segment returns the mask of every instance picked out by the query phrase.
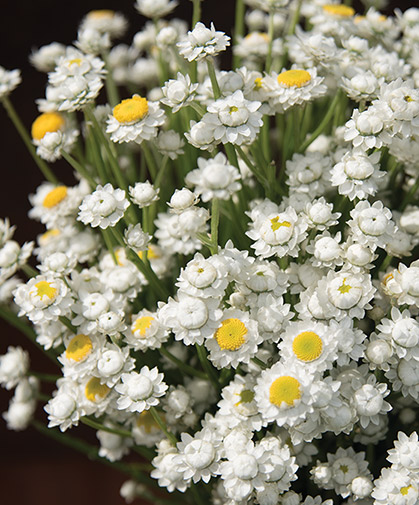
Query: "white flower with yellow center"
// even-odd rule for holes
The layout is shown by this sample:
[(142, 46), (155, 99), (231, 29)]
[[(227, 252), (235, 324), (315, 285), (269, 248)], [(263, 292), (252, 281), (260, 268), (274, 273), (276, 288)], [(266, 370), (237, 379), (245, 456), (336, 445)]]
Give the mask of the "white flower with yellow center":
[(98, 185), (95, 191), (84, 198), (79, 208), (78, 220), (84, 224), (93, 227), (99, 226), (102, 230), (110, 226), (112, 227), (116, 225), (118, 221), (122, 218), (129, 205), (129, 201), (127, 200), (125, 191), (121, 189), (114, 189), (110, 182), (104, 186)]
[(11, 71), (9, 71), (4, 68), (0, 66), (0, 99), (8, 96), (21, 82), (21, 74), (20, 70), (16, 69)]
[(93, 10), (87, 13), (80, 25), (80, 29), (88, 29), (95, 30), (103, 34), (108, 34), (112, 38), (116, 38), (122, 36), (126, 30), (127, 26), (127, 20), (121, 13), (106, 9), (100, 9), (98, 10)]
[(193, 170), (188, 173), (185, 178), (185, 183), (189, 186), (193, 186), (195, 194), (199, 194), (203, 202), (207, 202), (214, 198), (218, 198), (224, 200), (229, 200), (233, 194), (241, 189), (240, 176), (239, 170), (228, 162), (226, 157), (223, 153), (219, 153), (213, 158), (207, 159), (199, 157), (197, 161), (199, 168)]
[(88, 55), (72, 47), (67, 47), (66, 54), (59, 58), (55, 70), (48, 74), (48, 78), (49, 84), (56, 86), (67, 85), (71, 78), (82, 78), (89, 82), (89, 81), (93, 82), (97, 79), (101, 80), (106, 73), (104, 61), (99, 58), (92, 55)]
[(200, 253), (196, 253), (193, 260), (189, 261), (185, 268), (181, 270), (180, 275), (176, 284), (179, 290), (191, 296), (202, 298), (218, 298), (222, 297), (228, 284), (227, 267), (222, 257), (214, 255), (206, 259)]
[(267, 258), (274, 255), (281, 257), (287, 255), (295, 257), (298, 256), (299, 244), (305, 239), (306, 235), (307, 224), (300, 218), (292, 207), (288, 207), (282, 212), (275, 212), (264, 215), (263, 212), (251, 214), (253, 222), (250, 231), (245, 233), (255, 242), (250, 246), (255, 250), (255, 254), (263, 258)]
[(75, 232), (75, 221), (81, 201), (90, 191), (88, 184), (83, 179), (78, 185), (74, 186), (57, 185), (47, 182), (42, 183), (37, 189), (35, 194), (28, 196), (33, 208), (29, 211), (29, 216), (33, 219), (40, 220), (49, 230), (57, 228), (61, 231), (73, 229)]
[(39, 275), (30, 279), (26, 284), (22, 284), (16, 288), (14, 292), (15, 302), (20, 308), (19, 315), (25, 315), (35, 324), (42, 321), (51, 320), (56, 321), (61, 316), (68, 316), (70, 312), (70, 307), (73, 303), (71, 292), (66, 283), (58, 278), (50, 276)]
[(392, 468), (383, 468), (379, 478), (374, 481), (374, 489), (372, 490), (371, 497), (374, 498), (374, 505), (386, 505), (390, 503), (396, 505), (416, 505), (419, 499), (419, 489), (418, 485), (417, 474), (410, 472), (406, 469), (396, 469)]
[(212, 22), (210, 28), (206, 28), (204, 24), (199, 21), (191, 32), (190, 30), (184, 39), (177, 43), (180, 55), (181, 55), (190, 62), (193, 61), (200, 61), (204, 60), (208, 57), (214, 57), (220, 52), (225, 50), (230, 44), (230, 37), (226, 36), (224, 32), (218, 31), (217, 32)]
[(326, 86), (322, 84), (324, 77), (318, 77), (316, 68), (302, 69), (294, 68), (290, 70), (285, 70), (279, 74), (273, 72), (263, 78), (263, 86), (267, 89), (269, 102), (271, 109), (270, 114), (282, 113), (291, 107), (311, 101), (324, 95), (327, 90)]
[(230, 429), (237, 427), (238, 425), (245, 426), (253, 431), (259, 431), (262, 426), (262, 421), (258, 408), (254, 399), (255, 395), (254, 391), (255, 381), (250, 374), (243, 376), (236, 374), (233, 381), (223, 388), (221, 392), (222, 399), (216, 404), (219, 408), (217, 415), (222, 416), (222, 418)]
[(158, 317), (162, 325), (173, 332), (176, 340), (182, 340), (185, 345), (202, 344), (206, 338), (213, 334), (217, 327), (222, 316), (222, 312), (219, 308), (219, 300), (210, 298), (202, 299), (187, 295), (182, 292), (178, 292), (177, 300), (170, 298), (166, 304), (159, 302)]
[(80, 407), (85, 411), (86, 415), (95, 415), (95, 417), (99, 417), (105, 413), (110, 416), (115, 415), (116, 409), (116, 399), (118, 395), (114, 389), (107, 386), (104, 380), (95, 376), (89, 376), (78, 382), (80, 403)]
[(113, 111), (107, 122), (106, 132), (111, 134), (111, 140), (118, 143), (127, 142), (135, 142), (140, 144), (145, 140), (149, 140), (157, 136), (157, 128), (163, 125), (165, 118), (164, 112), (159, 106), (158, 102), (153, 102), (134, 94), (132, 97), (124, 100), (114, 107)]
[(164, 433), (154, 419), (149, 410), (145, 410), (132, 419), (132, 435), (136, 444), (152, 448), (165, 437)]
[(76, 334), (67, 339), (65, 343), (66, 349), (57, 359), (62, 365), (62, 371), (64, 376), (76, 381), (84, 379), (88, 375), (92, 375), (95, 371), (97, 362), (102, 352), (105, 341), (104, 337), (94, 334), (87, 335), (85, 334)]
[(313, 384), (313, 375), (307, 371), (305, 367), (295, 365), (291, 367), (280, 362), (269, 369), (263, 371), (258, 379), (255, 388), (255, 400), (257, 404), (265, 425), (274, 421), (279, 426), (289, 427), (294, 425), (307, 418), (314, 410), (313, 405), (314, 399), (311, 393), (311, 389)]
[(144, 309), (137, 314), (133, 314), (131, 319), (132, 323), (128, 330), (124, 333), (126, 342), (136, 351), (140, 350), (145, 352), (146, 350), (160, 348), (163, 343), (167, 341), (169, 335), (167, 331), (160, 323), (156, 313), (151, 312), (146, 309)]
[(398, 431), (398, 439), (394, 441), (394, 449), (389, 449), (387, 459), (395, 469), (404, 468), (412, 472), (419, 472), (419, 444), (417, 432), (412, 432), (409, 438), (403, 431)]
[(120, 395), (117, 401), (117, 406), (119, 410), (127, 410), (130, 412), (141, 412), (159, 404), (158, 398), (163, 396), (168, 388), (165, 382), (163, 382), (164, 373), (159, 373), (157, 366), (150, 370), (146, 365), (139, 372), (123, 373), (121, 377), (121, 382), (115, 386), (115, 390)]
[(331, 333), (327, 325), (318, 322), (308, 321), (300, 321), (290, 322), (286, 328), (284, 333), (281, 334), (282, 340), (278, 345), (282, 360), (288, 364), (295, 364), (302, 367), (311, 373), (322, 372), (332, 367), (337, 357), (337, 342)]
[(262, 338), (259, 334), (258, 329), (257, 322), (251, 319), (249, 313), (233, 309), (227, 309), (224, 312), (216, 330), (212, 335), (207, 337), (204, 344), (209, 351), (209, 360), (218, 368), (232, 367), (236, 368), (242, 363), (249, 363), (250, 359), (257, 354), (258, 345), (262, 343)]
[[(288, 277), (278, 266), (276, 263), (258, 258), (252, 265), (241, 273), (236, 281), (236, 285), (241, 294), (246, 295), (247, 304), (253, 307), (257, 306), (262, 307), (268, 293), (272, 294), (275, 297), (279, 297), (285, 293), (289, 284)], [(264, 295), (262, 298), (263, 301), (259, 300), (260, 295)]]
[(138, 12), (144, 16), (154, 19), (163, 17), (170, 13), (179, 3), (175, 0), (136, 0), (136, 4), (135, 6)]

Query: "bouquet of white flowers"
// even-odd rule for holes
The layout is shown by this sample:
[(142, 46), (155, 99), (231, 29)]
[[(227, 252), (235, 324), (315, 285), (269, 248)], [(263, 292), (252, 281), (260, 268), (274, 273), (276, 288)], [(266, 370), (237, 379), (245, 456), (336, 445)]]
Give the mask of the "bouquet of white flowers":
[[(8, 219), (0, 221), (0, 316), (21, 330), (53, 360), (57, 376), (32, 370), (27, 351), (12, 345), (0, 359), (0, 385), (16, 391), (4, 416), (9, 429), (22, 430), (31, 424), (45, 434), (61, 432), (66, 442), (116, 466), (131, 476), (120, 491), (128, 503), (140, 495), (155, 504), (274, 505), (419, 505), (419, 440), (415, 427), (419, 395), (419, 248), (419, 9), (413, 8), (386, 18), (372, 6), (361, 16), (349, 5), (319, 0), (237, 0), (233, 38), (201, 22), (201, 0), (194, 0), (191, 30), (184, 21), (162, 19), (177, 7), (176, 0), (136, 0), (136, 10), (150, 19), (129, 45), (112, 45), (126, 31), (126, 17), (111, 10), (91, 11), (82, 21), (74, 47), (53, 43), (34, 52), (30, 58), (35, 68), (48, 73), (48, 84), (29, 136), (8, 96), (20, 82), (20, 71), (0, 69), (0, 100), (46, 179), (31, 196), (30, 217), (44, 224), (46, 231), (33, 242), (18, 245)], [(67, 433), (81, 422), (96, 430), (99, 446), (96, 450)], [(63, 157), (76, 173), (74, 186), (64, 185), (49, 165)], [(232, 48), (232, 70), (219, 70), (216, 56)], [(34, 416), (38, 400), (43, 401), (49, 428)], [(57, 383), (51, 398), (42, 391), (44, 381)], [(37, 268), (27, 263), (33, 252)]]

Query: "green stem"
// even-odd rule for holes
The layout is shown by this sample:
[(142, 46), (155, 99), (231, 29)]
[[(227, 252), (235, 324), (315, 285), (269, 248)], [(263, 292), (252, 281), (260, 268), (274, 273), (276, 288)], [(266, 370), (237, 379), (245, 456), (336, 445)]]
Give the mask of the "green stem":
[(306, 150), (311, 143), (321, 135), (326, 128), (330, 121), (333, 115), (335, 109), (340, 99), (340, 94), (341, 93), (337, 92), (327, 112), (324, 116), (323, 119), (316, 129), (311, 135), (300, 147), (297, 152), (302, 153)]
[(161, 183), (162, 180), (165, 173), (168, 162), (169, 157), (166, 154), (163, 159), (157, 174), (157, 176), (154, 182), (154, 185), (156, 189), (160, 187)]
[(198, 23), (200, 21), (201, 17), (201, 0), (193, 0), (193, 5), (192, 24), (192, 28), (194, 28), (197, 22)]
[(66, 316), (59, 316), (59, 318), (60, 322), (66, 326), (71, 332), (75, 334), (77, 333), (77, 329)]
[(35, 277), (39, 275), (39, 272), (28, 264), (23, 264), (20, 268), (25, 274), (28, 278)]
[(207, 377), (205, 373), (201, 372), (190, 366), (185, 363), (177, 358), (165, 348), (163, 346), (159, 348), (160, 353), (166, 357), (174, 363), (183, 371), (187, 374), (197, 377), (201, 379), (206, 379)]
[(146, 141), (141, 142), (141, 146), (146, 162), (149, 173), (153, 182), (156, 180), (158, 169), (152, 153), (149, 148)]
[(104, 60), (106, 69), (107, 69), (107, 73), (105, 83), (107, 95), (108, 100), (110, 105), (113, 107), (119, 103), (120, 101), (119, 91), (113, 78), (112, 70), (109, 63), (108, 53), (102, 53), (102, 59)]
[(6, 95), (1, 101), (6, 110), (7, 113), (21, 137), (32, 157), (36, 164), (43, 174), (46, 179), (50, 182), (56, 184), (59, 182), (57, 178), (45, 161), (39, 157), (36, 153), (36, 149), (32, 142), (30, 137), (25, 127), (21, 121), (12, 103)]
[(150, 412), (153, 418), (160, 428), (165, 434), (172, 444), (172, 445), (176, 446), (176, 445), (178, 441), (174, 434), (170, 432), (166, 424), (161, 417), (155, 407), (150, 407)]
[(294, 14), (288, 29), (288, 35), (290, 35), (294, 34), (295, 30), (296, 27), (299, 21), (302, 2), (302, 0), (298, 0), (297, 4), (296, 9), (294, 12)]
[(112, 428), (104, 425), (87, 417), (81, 417), (80, 420), (82, 423), (88, 426), (97, 430), (103, 431), (117, 435), (121, 437), (128, 438), (132, 438), (132, 434), (129, 431), (116, 428)]
[(207, 354), (203, 345), (195, 344), (199, 360), (202, 366), (206, 373), (208, 379), (209, 379), (217, 393), (219, 393), (221, 388), (218, 381), (218, 377), (213, 367), (209, 361), (208, 362)]
[(9, 309), (3, 306), (0, 306), (0, 317), (16, 328), (32, 341), (47, 357), (57, 365), (56, 357), (51, 350), (46, 351), (36, 340), (37, 336), (34, 330), (26, 323)]
[(202, 117), (206, 112), (204, 108), (199, 104), (197, 102), (191, 101), (193, 102), (189, 102), (188, 105), (189, 106), (195, 110), (200, 117)]
[(211, 211), (211, 240), (212, 244), (211, 249), (211, 254), (214, 255), (218, 253), (218, 231), (220, 212), (220, 204), (218, 198), (213, 198), (212, 202)]
[(410, 189), (409, 191), (405, 196), (402, 202), (400, 209), (400, 211), (404, 211), (405, 209), (413, 199), (415, 195), (419, 188), (419, 178), (418, 178), (415, 183)]
[[(245, 26), (244, 17), (245, 19), (245, 9), (244, 0), (236, 0), (235, 13), (234, 41), (234, 45), (238, 45), (237, 44), (240, 38), (244, 36)], [(233, 56), (233, 69), (238, 68), (241, 62), (241, 58), (235, 53)]]
[(254, 357), (250, 359), (257, 365), (264, 370), (268, 368), (268, 367), (263, 361), (256, 357)]
[(34, 376), (44, 382), (56, 383), (57, 380), (63, 376), (61, 376), (53, 374), (48, 374), (40, 372), (34, 371), (29, 371), (27, 376)]
[(201, 495), (198, 488), (196, 484), (192, 483), (190, 488), (195, 504), (193, 505), (206, 505), (207, 502), (204, 499)]
[(68, 153), (64, 151), (62, 151), (62, 156), (80, 175), (88, 181), (92, 189), (94, 189), (97, 187), (97, 183), (89, 173), (85, 167), (84, 167)]
[(391, 263), (391, 262), (393, 258), (391, 255), (387, 255), (380, 266), (378, 270), (381, 271), (385, 271)]
[(268, 37), (269, 40), (268, 45), (268, 51), (266, 59), (265, 68), (265, 73), (269, 73), (271, 68), (272, 62), (272, 50), (274, 34), (274, 13), (273, 9), (271, 9), (269, 15)]
[(213, 61), (211, 58), (207, 58), (207, 64), (208, 72), (211, 82), (213, 91), (214, 99), (216, 100), (221, 97), (221, 92), (219, 86), (216, 76), (216, 73)]

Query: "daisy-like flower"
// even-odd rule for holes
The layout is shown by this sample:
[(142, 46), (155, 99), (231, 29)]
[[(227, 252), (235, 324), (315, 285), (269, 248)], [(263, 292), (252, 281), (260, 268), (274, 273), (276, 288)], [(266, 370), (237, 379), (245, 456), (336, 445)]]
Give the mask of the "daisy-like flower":
[(330, 157), (326, 156), (319, 152), (308, 152), (304, 155), (295, 153), (291, 160), (286, 160), (286, 167), (287, 181), (291, 191), (295, 191), (299, 193), (308, 193), (312, 198), (323, 195), (327, 186), (328, 179), (331, 166), (331, 161)]
[(122, 373), (127, 373), (135, 368), (135, 359), (130, 356), (128, 347), (121, 348), (117, 345), (106, 342), (103, 348), (100, 356), (97, 362), (96, 369), (96, 373), (99, 377), (108, 387), (112, 388), (120, 380)]
[(162, 88), (162, 92), (164, 96), (160, 101), (164, 104), (172, 108), (172, 112), (175, 113), (194, 99), (195, 92), (198, 87), (197, 83), (192, 84), (190, 77), (188, 74), (186, 76), (178, 72), (176, 79), (171, 79), (166, 82)]
[(185, 145), (185, 142), (177, 132), (173, 130), (167, 131), (161, 131), (156, 139), (156, 147), (164, 156), (168, 156), (171, 160), (177, 159), (180, 155), (184, 154), (183, 146)]
[(325, 230), (337, 224), (341, 213), (337, 212), (333, 214), (333, 204), (327, 202), (323, 196), (305, 204), (303, 215), (309, 228), (314, 228), (321, 231)]
[(212, 22), (210, 28), (205, 27), (204, 23), (198, 22), (192, 31), (189, 31), (185, 39), (177, 43), (180, 55), (189, 61), (201, 61), (207, 59), (205, 58), (215, 56), (226, 49), (226, 47), (230, 45), (230, 37), (223, 32), (219, 31), (217, 32)]
[(333, 363), (337, 358), (337, 341), (331, 333), (330, 328), (326, 325), (318, 322), (310, 321), (296, 321), (289, 323), (282, 335), (282, 340), (278, 345), (282, 360), (288, 364), (299, 366), (300, 364), (311, 373), (322, 372), (332, 367)]
[(105, 229), (109, 226), (115, 226), (118, 221), (122, 218), (129, 205), (129, 202), (126, 197), (125, 191), (121, 189), (114, 189), (110, 182), (104, 186), (98, 185), (95, 191), (91, 194), (86, 196), (81, 203), (79, 214), (77, 219), (87, 225), (88, 224), (93, 227), (99, 226), (101, 229)]
[(333, 167), (331, 171), (331, 184), (338, 187), (338, 193), (347, 196), (352, 202), (355, 198), (364, 199), (369, 195), (373, 196), (377, 191), (382, 178), (387, 174), (379, 169), (380, 152), (378, 151), (370, 155), (362, 151), (357, 150), (355, 151), (349, 151), (343, 156), (342, 160)]
[(143, 366), (139, 372), (123, 373), (121, 377), (122, 383), (116, 385), (114, 390), (121, 395), (117, 400), (117, 406), (119, 410), (127, 410), (130, 412), (141, 412), (159, 404), (158, 398), (163, 396), (168, 388), (167, 384), (163, 380), (164, 375), (158, 371), (157, 366), (150, 370), (147, 366)]
[(80, 28), (78, 31), (78, 35), (77, 40), (75, 43), (76, 47), (78, 48), (86, 54), (99, 55), (104, 52), (108, 52), (111, 45), (111, 41), (108, 33), (102, 33), (95, 29), (91, 28)]
[(143, 15), (152, 19), (156, 18), (160, 18), (165, 16), (174, 10), (178, 3), (177, 1), (173, 0), (136, 0), (135, 6), (138, 12)]
[(95, 30), (102, 34), (107, 34), (112, 38), (117, 38), (123, 35), (127, 27), (127, 20), (121, 13), (106, 9), (102, 9), (98, 10), (93, 10), (87, 13), (81, 22), (80, 29), (88, 29)]
[(230, 199), (231, 195), (241, 189), (240, 176), (239, 170), (235, 167), (229, 164), (226, 156), (222, 153), (218, 153), (214, 158), (207, 159), (200, 157), (197, 162), (199, 168), (193, 170), (186, 175), (185, 180), (186, 184), (190, 186), (194, 186), (194, 192), (199, 195), (203, 202), (207, 202), (214, 198), (226, 200)]
[(314, 409), (312, 405), (314, 401), (311, 391), (314, 383), (312, 374), (307, 371), (304, 366), (296, 366), (290, 367), (280, 362), (269, 369), (263, 371), (258, 379), (255, 388), (255, 400), (257, 404), (265, 425), (272, 422), (276, 422), (278, 426), (290, 427), (305, 419)]
[(100, 58), (85, 54), (73, 47), (68, 47), (65, 54), (58, 60), (57, 65), (54, 71), (49, 73), (48, 78), (49, 84), (56, 86), (66, 85), (68, 79), (73, 78), (81, 78), (87, 81), (93, 81), (96, 79), (102, 79), (106, 72), (104, 68), (105, 64)]
[(26, 375), (29, 369), (29, 354), (20, 347), (15, 347), (9, 346), (6, 354), (0, 356), (0, 385), (9, 390), (15, 387)]
[(367, 109), (360, 113), (358, 109), (354, 109), (351, 119), (345, 124), (344, 140), (351, 141), (354, 148), (359, 148), (366, 151), (366, 150), (374, 148), (380, 148), (383, 143), (382, 135), (379, 134), (383, 131), (384, 125), (383, 118), (375, 106), (372, 105)]
[(411, 472), (419, 472), (419, 446), (418, 435), (415, 431), (408, 437), (404, 432), (398, 431), (398, 438), (394, 443), (394, 449), (389, 449), (387, 459), (392, 464), (392, 468), (396, 469), (406, 469)]
[(412, 359), (408, 360), (404, 358), (400, 359), (393, 357), (389, 358), (390, 370), (386, 371), (385, 375), (392, 384), (393, 391), (400, 391), (404, 397), (412, 397), (417, 401), (419, 397), (419, 361)]
[(88, 375), (91, 376), (96, 367), (97, 361), (102, 352), (105, 341), (103, 337), (99, 335), (93, 335), (77, 334), (66, 341), (66, 349), (58, 359), (63, 366), (63, 375), (74, 380), (82, 379)]
[(255, 254), (263, 258), (267, 258), (276, 255), (280, 257), (287, 255), (295, 257), (298, 256), (299, 244), (305, 239), (307, 226), (306, 222), (302, 220), (291, 206), (288, 207), (282, 212), (274, 205), (267, 209), (259, 212), (257, 208), (248, 213), (252, 220), (251, 229), (246, 234), (255, 242), (250, 246), (255, 249)]
[(21, 74), (20, 70), (16, 69), (11, 71), (9, 71), (4, 68), (0, 66), (0, 99), (8, 96), (21, 82)]
[(247, 312), (234, 309), (225, 310), (216, 330), (212, 336), (206, 338), (205, 345), (209, 351), (209, 358), (214, 365), (218, 368), (232, 367), (236, 368), (242, 363), (249, 363), (251, 357), (255, 356), (258, 349), (258, 345), (262, 342), (262, 338), (259, 334), (256, 321), (252, 320)]
[(326, 86), (322, 83), (325, 78), (317, 76), (317, 71), (314, 67), (305, 70), (294, 68), (293, 69), (284, 71), (278, 75), (274, 72), (264, 77), (262, 81), (264, 86), (268, 92), (269, 104), (271, 108), (270, 114), (282, 113), (294, 105), (299, 105), (317, 98), (324, 95), (327, 90)]
[(144, 309), (137, 314), (132, 315), (132, 322), (129, 331), (124, 332), (126, 342), (136, 351), (140, 350), (145, 351), (148, 349), (155, 349), (161, 347), (162, 343), (166, 342), (169, 336), (167, 330), (162, 326), (157, 317), (157, 314), (151, 312), (146, 309)]
[(58, 426), (62, 432), (63, 432), (72, 426), (77, 426), (80, 418), (85, 415), (85, 411), (80, 404), (80, 391), (76, 382), (70, 379), (62, 378), (57, 381), (58, 390), (54, 392), (52, 397), (44, 408), (48, 415), (49, 424), (48, 425), (49, 428)]
[(131, 248), (138, 252), (147, 250), (151, 238), (148, 233), (144, 232), (140, 224), (133, 225), (129, 224), (127, 229), (124, 231), (124, 235), (125, 243)]
[(164, 112), (159, 106), (158, 102), (153, 102), (134, 94), (131, 98), (123, 100), (118, 105), (114, 107), (113, 111), (107, 122), (106, 132), (111, 134), (111, 140), (118, 143), (127, 142), (135, 142), (140, 144), (145, 140), (149, 140), (157, 136), (157, 128), (163, 125), (164, 121)]
[[(245, 99), (241, 90), (238, 90), (224, 98), (220, 98), (206, 107), (208, 111), (203, 117), (201, 122), (209, 131), (213, 137), (216, 144), (221, 143), (225, 144), (230, 143), (238, 145), (248, 145), (253, 143), (263, 123), (262, 118), (262, 114), (258, 110), (262, 103), (258, 101), (250, 101)], [(187, 139), (191, 142), (191, 136), (187, 134)]]
[(159, 188), (155, 189), (153, 185), (148, 180), (142, 183), (138, 181), (133, 187), (129, 187), (129, 191), (131, 199), (139, 208), (143, 208), (151, 205), (151, 204), (159, 199)]
[(374, 481), (374, 488), (371, 494), (372, 498), (374, 498), (374, 505), (386, 505), (390, 503), (396, 505), (416, 505), (419, 498), (419, 491), (417, 477), (418, 476), (404, 469), (383, 468), (380, 477)]
[(31, 256), (33, 250), (34, 242), (24, 243), (22, 247), (14, 240), (7, 240), (0, 248), (0, 286), (20, 268), (27, 263), (28, 258)]
[(64, 55), (66, 51), (66, 47), (64, 45), (57, 42), (53, 42), (53, 43), (43, 46), (36, 50), (32, 51), (29, 57), (30, 62), (38, 71), (43, 72), (50, 72), (54, 70), (60, 57)]

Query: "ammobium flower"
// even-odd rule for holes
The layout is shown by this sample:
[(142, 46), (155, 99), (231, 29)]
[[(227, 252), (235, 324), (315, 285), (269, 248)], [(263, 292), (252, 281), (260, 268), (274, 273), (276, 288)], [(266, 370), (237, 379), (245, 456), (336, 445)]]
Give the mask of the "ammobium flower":
[(111, 140), (118, 143), (127, 142), (135, 142), (139, 144), (144, 140), (149, 140), (157, 135), (157, 128), (164, 123), (164, 113), (160, 108), (158, 102), (150, 102), (138, 95), (133, 95), (132, 98), (126, 99), (114, 107), (112, 116), (109, 116), (106, 132), (111, 134)]
[(204, 24), (200, 22), (198, 22), (193, 30), (188, 32), (186, 39), (179, 42), (177, 44), (180, 54), (190, 61), (199, 61), (203, 60), (209, 56), (215, 56), (220, 52), (225, 50), (230, 44), (230, 37), (225, 35), (224, 32), (216, 31), (212, 22), (210, 29), (206, 28)]
[(8, 95), (19, 85), (21, 81), (20, 70), (16, 69), (11, 71), (7, 71), (7, 70), (0, 66), (0, 100)]

